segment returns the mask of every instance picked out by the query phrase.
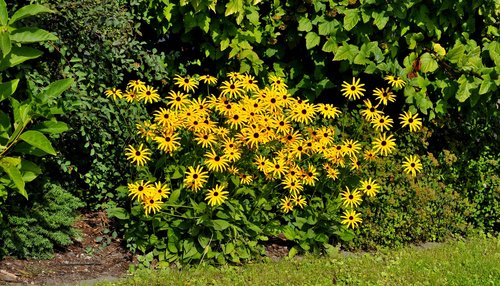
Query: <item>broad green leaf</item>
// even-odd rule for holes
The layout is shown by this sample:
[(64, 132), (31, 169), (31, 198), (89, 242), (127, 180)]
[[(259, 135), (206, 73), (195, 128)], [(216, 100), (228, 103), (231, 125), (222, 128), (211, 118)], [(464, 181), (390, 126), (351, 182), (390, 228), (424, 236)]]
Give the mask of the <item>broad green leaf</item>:
[(33, 130), (29, 130), (22, 133), (18, 138), (33, 146), (49, 154), (56, 155), (56, 153), (52, 146), (52, 145), (47, 137), (42, 133), (38, 131)]
[(446, 54), (446, 50), (438, 43), (433, 43), (433, 49), (439, 56), (444, 57)]
[(125, 220), (129, 219), (129, 214), (124, 208), (120, 208), (118, 207), (116, 208), (109, 208), (106, 210), (108, 215), (110, 218), (115, 217), (119, 219), (120, 220)]
[(19, 79), (16, 79), (3, 83), (0, 84), (0, 102), (4, 100), (9, 98), (16, 90), (19, 82)]
[(52, 99), (59, 96), (60, 95), (65, 91), (73, 84), (74, 80), (75, 79), (69, 78), (68, 79), (64, 79), (56, 81), (50, 84), (45, 89), (36, 96), (40, 101), (44, 103), (48, 101), (50, 99)]
[(297, 30), (300, 31), (307, 32), (311, 31), (313, 27), (311, 22), (308, 18), (304, 17), (302, 17), (299, 19), (298, 26)]
[(349, 9), (344, 12), (345, 16), (344, 17), (344, 29), (348, 31), (349, 31), (356, 26), (360, 19), (360, 16), (357, 9)]
[(494, 62), (496, 66), (500, 66), (500, 43), (497, 41), (493, 41), (488, 45), (488, 49), (490, 57)]
[(337, 47), (338, 47), (337, 42), (333, 39), (335, 38), (330, 37), (325, 43), (322, 48), (322, 51), (327, 52), (332, 52), (336, 51)]
[(45, 155), (49, 154), (25, 142), (18, 142), (15, 146), (13, 150), (15, 152), (24, 154), (29, 155), (40, 157), (47, 156)]
[(0, 50), (2, 54), (2, 58), (5, 58), (6, 55), (9, 54), (12, 48), (12, 45), (10, 36), (9, 32), (6, 29), (1, 31), (2, 27), (0, 27)]
[(334, 34), (336, 31), (336, 22), (330, 21), (329, 21), (321, 23), (318, 27), (318, 31), (319, 35), (327, 35)]
[(2, 71), (6, 69), (17, 65), (22, 63), (27, 60), (34, 59), (42, 55), (43, 53), (39, 50), (33, 48), (25, 47), (12, 47), (12, 49), (10, 53), (5, 57), (4, 57), (0, 63), (0, 71)]
[(488, 92), (493, 82), (490, 78), (489, 75), (487, 76), (483, 76), (483, 79), (480, 86), (479, 93), (480, 95), (484, 94)]
[(6, 7), (6, 3), (4, 0), (0, 0), (0, 25), (2, 26), (6, 26), (8, 23), (8, 12)]
[(10, 122), (10, 118), (8, 114), (7, 114), (1, 110), (0, 111), (0, 138), (3, 140), (0, 140), (0, 144), (6, 144), (10, 136), (10, 133), (12, 129), (12, 126)]
[(243, 0), (229, 0), (229, 1), (226, 5), (225, 17), (226, 16), (228, 16), (232, 14), (244, 12), (243, 6), (244, 4)]
[(424, 73), (432, 72), (436, 70), (438, 68), (438, 64), (436, 60), (428, 53), (426, 52), (420, 57), (421, 67), (421, 71)]
[(298, 251), (298, 247), (297, 246), (293, 246), (290, 250), (288, 254), (288, 258), (292, 258), (296, 256), (295, 255), (300, 251)]
[[(23, 195), (27, 200), (28, 196), (27, 193), (25, 189), (25, 183), (22, 177), (22, 175), (20, 171), (17, 166), (20, 162), (20, 158), (7, 157), (3, 157), (5, 158), (0, 159), (0, 168), (2, 168), (7, 174), (18, 190), (21, 195)], [(15, 162), (19, 161), (17, 164)]]
[(69, 128), (67, 124), (63, 122), (55, 121), (49, 120), (51, 121), (45, 121), (38, 124), (32, 127), (31, 129), (46, 133), (54, 134), (58, 134), (69, 130)]
[(218, 231), (221, 231), (228, 228), (230, 226), (229, 222), (228, 222), (224, 220), (216, 219), (212, 221), (214, 229)]
[(468, 80), (465, 75), (463, 75), (459, 78), (458, 83), (459, 81), (460, 85), (455, 96), (458, 101), (460, 102), (464, 102), (469, 98), (471, 94), (470, 89), (474, 88), (473, 87), (472, 83), (468, 81)]
[(56, 12), (52, 10), (45, 6), (37, 4), (33, 4), (31, 5), (27, 5), (21, 8), (15, 12), (12, 16), (9, 21), (9, 25), (10, 25), (21, 19), (32, 16), (42, 13), (52, 13)]
[(386, 17), (384, 11), (380, 12), (375, 12), (375, 10), (372, 14), (373, 20), (374, 18), (373, 24), (376, 25), (379, 30), (382, 30), (385, 26), (387, 23), (389, 19), (389, 17)]
[(46, 41), (55, 41), (59, 39), (53, 34), (45, 30), (37, 28), (29, 27), (21, 28), (15, 30), (10, 34), (10, 38), (12, 42), (25, 43), (30, 43)]
[(21, 163), (20, 170), (22, 174), (24, 182), (30, 182), (32, 181), (41, 174), (42, 174), (42, 171), (39, 166), (29, 160), (21, 159)]
[(465, 50), (465, 46), (464, 45), (460, 43), (456, 43), (454, 47), (450, 50), (448, 52), (445, 57), (447, 59), (452, 63), (457, 63), (461, 61), (464, 55)]
[(177, 189), (173, 191), (170, 196), (168, 202), (168, 204), (174, 204), (178, 199), (180, 195), (181, 191), (180, 189)]
[(343, 46), (339, 47), (336, 52), (333, 60), (336, 61), (344, 60), (348, 60), (351, 62), (359, 51), (357, 46), (351, 45), (344, 43)]
[(320, 36), (319, 36), (314, 32), (310, 31), (312, 32), (308, 32), (305, 38), (306, 42), (306, 48), (309, 49), (310, 49), (318, 45), (319, 45), (320, 41)]

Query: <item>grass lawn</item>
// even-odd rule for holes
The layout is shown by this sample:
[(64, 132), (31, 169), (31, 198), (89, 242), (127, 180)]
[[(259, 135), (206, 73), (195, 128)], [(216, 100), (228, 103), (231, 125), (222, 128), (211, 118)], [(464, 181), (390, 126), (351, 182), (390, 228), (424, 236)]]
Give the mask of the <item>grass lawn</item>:
[(472, 238), (465, 241), (452, 241), (441, 244), (429, 244), (418, 247), (407, 247), (402, 249), (382, 251), (373, 254), (363, 253), (346, 253), (335, 250), (327, 256), (319, 257), (308, 256), (291, 259), (286, 259), (276, 262), (255, 263), (242, 266), (225, 266), (221, 267), (205, 266), (198, 266), (188, 267), (181, 270), (169, 269), (155, 271), (147, 270), (140, 270), (129, 278), (112, 283), (102, 283), (98, 285), (247, 285), (461, 285), (500, 285), (500, 237)]

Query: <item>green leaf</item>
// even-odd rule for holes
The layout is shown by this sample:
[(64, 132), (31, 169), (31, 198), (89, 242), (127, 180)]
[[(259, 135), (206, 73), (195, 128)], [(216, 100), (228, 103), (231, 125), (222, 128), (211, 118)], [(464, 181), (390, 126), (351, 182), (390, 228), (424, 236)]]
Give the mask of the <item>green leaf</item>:
[(115, 217), (119, 219), (120, 220), (128, 220), (129, 218), (129, 213), (123, 208), (118, 207), (116, 208), (109, 208), (106, 210), (108, 215), (108, 217), (112, 218)]
[(493, 82), (490, 78), (489, 76), (483, 76), (483, 79), (480, 86), (479, 93), (480, 95), (484, 94), (488, 92)]
[(373, 24), (376, 25), (379, 30), (382, 30), (385, 26), (387, 23), (389, 19), (389, 17), (386, 17), (384, 11), (380, 12), (375, 12), (375, 10), (372, 14), (373, 20), (374, 18)]
[(336, 61), (344, 60), (348, 60), (351, 62), (359, 51), (357, 46), (351, 45), (344, 43), (343, 46), (339, 47), (336, 52), (333, 60)]
[(457, 63), (461, 61), (464, 55), (465, 50), (465, 46), (464, 45), (460, 43), (456, 43), (454, 47), (446, 53), (445, 59), (447, 59), (452, 63)]
[(297, 246), (293, 246), (290, 250), (288, 254), (288, 258), (292, 258), (295, 257), (296, 253), (297, 255), (299, 251), (298, 252), (298, 248)]
[(334, 38), (330, 37), (325, 43), (322, 48), (322, 51), (327, 52), (334, 52), (337, 48), (338, 47), (337, 43)]
[(50, 84), (45, 88), (36, 96), (42, 103), (46, 103), (49, 99), (52, 99), (59, 96), (60, 95), (65, 91), (73, 84), (74, 80), (75, 79), (69, 78), (68, 79), (64, 79), (56, 81)]
[(45, 30), (37, 28), (29, 27), (21, 28), (15, 30), (10, 34), (10, 38), (12, 42), (25, 43), (31, 43), (47, 41), (55, 41), (59, 39), (53, 34)]
[(2, 26), (6, 26), (8, 23), (8, 12), (6, 6), (6, 4), (4, 0), (0, 0), (0, 25)]
[(39, 166), (29, 160), (21, 159), (21, 163), (20, 170), (22, 174), (24, 182), (29, 182), (33, 181), (36, 177), (43, 173)]
[[(11, 38), (10, 37), (10, 33), (5, 29), (4, 31), (0, 30), (0, 50), (2, 53), (2, 58), (3, 58), (9, 54), (12, 48)], [(1, 26), (0, 29), (2, 29)]]
[(38, 131), (32, 130), (28, 130), (20, 135), (19, 138), (20, 139), (33, 146), (49, 154), (56, 155), (56, 153), (52, 146), (52, 145), (47, 137), (42, 133)]
[(45, 152), (37, 148), (36, 148), (29, 144), (25, 142), (19, 142), (15, 145), (14, 150), (14, 152), (30, 155), (36, 156), (39, 157), (46, 156), (48, 153)]
[(308, 32), (305, 38), (306, 42), (306, 48), (309, 49), (310, 49), (318, 45), (319, 45), (320, 41), (320, 37), (314, 32), (310, 31), (312, 32)]
[[(20, 171), (16, 166), (20, 163), (20, 159), (18, 158), (9, 157), (5, 157), (0, 160), (0, 166), (7, 174), (18, 190), (20, 194), (24, 196), (27, 200), (29, 198), (25, 189), (25, 183), (22, 177), (22, 175)], [(16, 162), (19, 162), (19, 163), (16, 164)]]
[(51, 120), (49, 121), (45, 121), (38, 124), (32, 127), (33, 130), (36, 130), (44, 133), (57, 134), (62, 133), (69, 130), (69, 128), (67, 124), (63, 122), (55, 121)]
[(334, 34), (336, 31), (336, 22), (330, 21), (329, 21), (321, 23), (318, 27), (318, 31), (319, 35), (327, 35)]
[(168, 202), (168, 204), (172, 204), (176, 202), (180, 195), (181, 191), (180, 189), (177, 189), (173, 191), (170, 196)]
[(436, 60), (428, 53), (426, 52), (420, 57), (421, 67), (421, 71), (424, 73), (432, 72), (436, 70), (438, 68), (438, 64)]
[(215, 230), (220, 231), (221, 231), (228, 228), (230, 226), (229, 222), (225, 221), (226, 220), (214, 219), (216, 220), (212, 220), (213, 226)]
[(33, 48), (25, 47), (12, 47), (12, 49), (10, 53), (5, 57), (4, 57), (0, 63), (0, 71), (2, 71), (8, 68), (15, 66), (24, 62), (25, 61), (36, 58), (42, 55), (43, 53), (39, 50)]
[(0, 102), (8, 98), (16, 91), (19, 81), (19, 79), (16, 79), (3, 83), (0, 84)]
[(226, 5), (225, 17), (226, 16), (228, 16), (232, 14), (239, 13), (244, 11), (243, 8), (244, 3), (243, 0), (229, 0), (229, 1)]
[(21, 8), (14, 13), (9, 21), (9, 25), (10, 25), (21, 19), (32, 16), (42, 13), (52, 13), (56, 12), (52, 10), (45, 6), (37, 4), (33, 4), (31, 5), (27, 5)]
[(311, 31), (313, 27), (311, 22), (308, 18), (304, 17), (302, 17), (299, 19), (298, 26), (297, 30), (300, 31), (307, 32)]
[(356, 26), (360, 19), (360, 17), (357, 9), (349, 9), (344, 12), (345, 16), (344, 17), (344, 29), (347, 31), (349, 31)]
[(458, 101), (460, 102), (464, 102), (469, 98), (471, 94), (470, 90), (473, 86), (471, 82), (469, 82), (465, 75), (463, 75), (459, 78), (458, 82), (461, 83), (459, 87), (455, 96)]

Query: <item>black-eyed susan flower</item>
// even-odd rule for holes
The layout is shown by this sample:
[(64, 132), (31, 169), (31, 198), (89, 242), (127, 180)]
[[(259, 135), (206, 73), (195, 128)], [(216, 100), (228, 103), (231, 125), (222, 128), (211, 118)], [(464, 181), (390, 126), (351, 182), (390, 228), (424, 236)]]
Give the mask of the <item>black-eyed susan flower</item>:
[(303, 172), (302, 181), (305, 185), (314, 186), (318, 178), (319, 173), (314, 165), (310, 164), (308, 164), (308, 169)]
[(136, 163), (136, 165), (140, 166), (144, 166), (150, 159), (151, 152), (148, 148), (144, 148), (144, 144), (140, 144), (140, 145), (137, 149), (130, 145), (125, 149), (126, 153), (125, 154), (127, 157), (127, 159), (132, 161), (132, 163)]
[(208, 190), (205, 200), (208, 200), (208, 204), (211, 206), (221, 205), (227, 198), (228, 191), (224, 191), (224, 187), (218, 184), (213, 188)]
[(175, 126), (178, 120), (178, 117), (176, 113), (169, 109), (168, 109), (161, 107), (153, 113), (155, 117), (155, 122), (159, 123), (162, 126), (167, 127), (171, 127)]
[(421, 172), (423, 167), (420, 160), (417, 156), (412, 155), (405, 157), (403, 164), (404, 170), (407, 174), (411, 174), (412, 176), (416, 176), (417, 172)]
[(127, 90), (123, 95), (127, 102), (134, 102), (139, 100), (138, 92), (133, 90)]
[(179, 110), (183, 109), (189, 104), (189, 100), (188, 95), (184, 93), (179, 91), (180, 92), (172, 91), (172, 90), (168, 92), (168, 96), (166, 98), (169, 100), (167, 104), (174, 110)]
[(326, 170), (327, 172), (327, 177), (333, 180), (337, 180), (339, 175), (340, 175), (340, 172), (338, 171), (339, 170), (333, 167), (331, 167)]
[(241, 81), (242, 83), (242, 88), (247, 91), (252, 91), (254, 92), (259, 90), (259, 88), (255, 79), (254, 76), (246, 74), (245, 74), (242, 79)]
[(206, 132), (202, 132), (198, 133), (195, 133), (195, 141), (204, 148), (212, 148), (213, 146), (217, 141), (217, 139), (214, 134)]
[(303, 189), (303, 185), (302, 184), (298, 179), (297, 177), (287, 175), (281, 183), (283, 185), (283, 189), (287, 190), (289, 191), (291, 195), (300, 193)]
[(302, 210), (307, 204), (306, 199), (301, 195), (293, 195), (292, 198), (292, 200), (295, 206), (299, 206)]
[(123, 93), (122, 90), (116, 88), (112, 88), (107, 90), (103, 93), (108, 97), (110, 97), (114, 100), (115, 100), (119, 99), (123, 97)]
[(239, 149), (235, 148), (225, 148), (224, 150), (224, 154), (231, 162), (235, 162), (239, 160), (241, 157), (241, 152)]
[(139, 92), (145, 88), (146, 87), (145, 82), (144, 82), (140, 80), (130, 80), (127, 84), (127, 88), (133, 90), (131, 91)]
[(377, 157), (376, 152), (372, 149), (368, 150), (365, 150), (364, 153), (364, 159), (368, 161), (372, 161), (376, 159)]
[(269, 81), (271, 85), (272, 89), (276, 90), (277, 91), (286, 91), (287, 87), (287, 86), (283, 79), (280, 77), (274, 75), (270, 75), (269, 77)]
[(283, 199), (281, 199), (281, 209), (283, 213), (287, 213), (293, 210), (293, 202), (291, 198), (290, 197), (286, 197)]
[(373, 149), (376, 154), (380, 154), (384, 156), (385, 156), (391, 153), (396, 147), (395, 139), (394, 139), (392, 134), (388, 136), (386, 135), (388, 134), (384, 133), (377, 138), (372, 141)]
[(204, 163), (210, 171), (214, 172), (222, 172), (226, 170), (229, 166), (230, 161), (228, 160), (226, 156), (222, 155), (222, 156), (217, 154), (213, 149), (205, 154), (206, 159), (205, 159)]
[(153, 186), (151, 187), (150, 192), (151, 196), (155, 196), (159, 199), (167, 198), (170, 193), (170, 189), (166, 184), (159, 182), (155, 182)]
[(394, 102), (396, 101), (396, 97), (389, 88), (376, 88), (373, 92), (373, 94), (379, 102), (379, 104), (387, 105), (389, 101), (390, 102)]
[(183, 89), (185, 93), (186, 92), (194, 92), (198, 85), (199, 84), (197, 79), (189, 77), (183, 77), (179, 75), (175, 75), (174, 80), (174, 85), (175, 85)]
[(238, 98), (242, 96), (244, 92), (243, 85), (241, 81), (235, 80), (230, 80), (228, 81), (224, 81), (221, 86), (221, 91), (220, 96), (223, 97), (234, 98)]
[(206, 84), (213, 85), (217, 83), (217, 78), (213, 76), (209, 75), (201, 75), (199, 78), (202, 82)]
[(206, 171), (204, 171), (202, 166), (196, 166), (196, 168), (189, 166), (186, 171), (185, 173), (184, 184), (195, 192), (202, 188), (207, 181), (210, 174)]
[(158, 94), (158, 90), (150, 86), (146, 86), (139, 92), (138, 97), (138, 99), (143, 101), (147, 104), (149, 103), (158, 102), (160, 99), (160, 95)]
[(359, 183), (361, 183), (361, 187), (360, 189), (367, 195), (373, 197), (379, 192), (380, 187), (381, 186), (377, 184), (375, 180), (372, 180), (372, 178), (368, 178), (368, 180), (363, 180)]
[(377, 110), (378, 105), (374, 107), (369, 99), (367, 99), (363, 101), (365, 105), (366, 108), (364, 109), (360, 112), (363, 117), (368, 121), (371, 121), (378, 116), (383, 115), (383, 112), (379, 110)]
[(352, 84), (349, 83), (345, 81), (342, 84), (343, 89), (341, 89), (343, 96), (347, 97), (348, 99), (355, 100), (361, 98), (365, 94), (362, 92), (367, 91), (362, 87), (366, 84), (361, 84), (359, 79), (357, 79), (353, 77), (352, 82)]
[(177, 133), (167, 133), (160, 136), (155, 136), (154, 141), (158, 144), (157, 148), (162, 151), (168, 154), (172, 154), (175, 151), (180, 147), (180, 138)]
[(340, 109), (336, 107), (331, 104), (317, 103), (319, 104), (315, 104), (315, 111), (320, 113), (324, 118), (329, 119), (334, 119), (338, 117), (341, 113)]
[(132, 200), (133, 199), (137, 198), (141, 202), (148, 192), (149, 193), (151, 188), (153, 187), (150, 182), (142, 180), (140, 180), (133, 183), (129, 183), (128, 185), (129, 197), (130, 195)]
[(418, 119), (418, 114), (412, 114), (412, 113), (408, 111), (409, 112), (405, 112), (399, 116), (400, 117), (402, 126), (404, 127), (408, 126), (410, 130), (410, 132), (418, 131), (422, 126), (422, 121), (419, 117)]
[(342, 141), (343, 145), (344, 146), (342, 146), (345, 153), (346, 154), (351, 157), (356, 156), (356, 155), (359, 151), (361, 148), (361, 146), (359, 142), (355, 140), (350, 139), (346, 139)]
[(355, 189), (351, 192), (347, 186), (345, 191), (341, 193), (343, 204), (344, 206), (349, 207), (355, 207), (361, 204), (362, 199), (361, 198), (361, 193)]
[(155, 214), (160, 211), (163, 203), (162, 202), (158, 197), (154, 196), (150, 195), (152, 196), (145, 196), (142, 201), (145, 212), (146, 217), (147, 216), (151, 213)]
[(254, 177), (252, 175), (244, 174), (239, 174), (240, 179), (240, 183), (246, 185), (248, 185), (252, 183)]
[(293, 121), (301, 123), (308, 124), (312, 122), (314, 120), (316, 111), (313, 104), (305, 103), (301, 104), (291, 105), (291, 110), (290, 119)]
[(393, 121), (389, 116), (383, 115), (378, 115), (380, 116), (375, 116), (371, 121), (371, 122), (373, 126), (377, 131), (381, 131), (388, 130), (392, 127)]
[(275, 178), (280, 178), (286, 174), (288, 170), (288, 167), (286, 166), (286, 162), (283, 161), (275, 158), (273, 158), (272, 161), (268, 161), (267, 164), (266, 168), (266, 172), (270, 174)]
[(361, 215), (355, 211), (353, 210), (348, 210), (343, 213), (343, 214), (341, 223), (350, 227), (354, 229), (354, 228), (358, 226), (358, 224), (362, 222)]
[(390, 75), (388, 75), (383, 78), (388, 81), (388, 82), (392, 87), (401, 88), (405, 86), (406, 84), (406, 82), (402, 79), (401, 78)]
[(255, 158), (255, 165), (256, 165), (258, 170), (265, 173), (267, 169), (267, 165), (271, 163), (268, 159), (261, 155), (256, 155)]

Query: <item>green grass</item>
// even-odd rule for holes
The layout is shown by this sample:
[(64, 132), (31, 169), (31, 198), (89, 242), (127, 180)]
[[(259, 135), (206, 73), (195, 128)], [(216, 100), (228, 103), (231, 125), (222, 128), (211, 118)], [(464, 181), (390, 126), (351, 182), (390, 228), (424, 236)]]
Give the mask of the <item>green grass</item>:
[(258, 263), (241, 266), (226, 266), (217, 268), (212, 266), (195, 266), (182, 269), (168, 269), (156, 271), (146, 270), (137, 271), (132, 277), (117, 282), (98, 285), (246, 285), (335, 285), (333, 281), (340, 285), (479, 285), (500, 285), (500, 237), (472, 238), (465, 241), (452, 241), (441, 244), (432, 244), (420, 247), (408, 247), (403, 249), (382, 251), (374, 254), (347, 253), (336, 251), (327, 256), (321, 257), (308, 256), (275, 262)]

